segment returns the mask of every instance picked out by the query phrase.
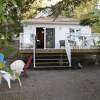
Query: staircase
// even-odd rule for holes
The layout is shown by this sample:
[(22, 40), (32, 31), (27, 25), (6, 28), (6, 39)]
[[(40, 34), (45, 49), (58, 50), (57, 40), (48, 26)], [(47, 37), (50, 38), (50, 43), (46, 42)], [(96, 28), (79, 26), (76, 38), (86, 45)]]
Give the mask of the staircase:
[(68, 62), (65, 50), (62, 50), (62, 52), (59, 52), (59, 50), (41, 50), (39, 51), (40, 50), (36, 51), (35, 58), (35, 65), (36, 67), (34, 68), (47, 68), (52, 67), (50, 68), (55, 67), (67, 67), (68, 66)]

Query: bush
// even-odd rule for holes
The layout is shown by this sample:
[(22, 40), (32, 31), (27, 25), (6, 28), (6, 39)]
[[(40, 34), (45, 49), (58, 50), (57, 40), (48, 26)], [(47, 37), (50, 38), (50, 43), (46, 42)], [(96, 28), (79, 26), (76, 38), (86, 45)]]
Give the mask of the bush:
[(2, 62), (0, 62), (0, 69), (3, 69), (5, 66), (6, 65)]

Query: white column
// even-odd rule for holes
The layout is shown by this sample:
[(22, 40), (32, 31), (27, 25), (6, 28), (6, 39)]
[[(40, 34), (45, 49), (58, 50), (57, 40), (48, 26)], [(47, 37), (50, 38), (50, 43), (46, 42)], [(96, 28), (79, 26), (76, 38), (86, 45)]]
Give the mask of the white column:
[(71, 50), (70, 43), (69, 45), (66, 35), (65, 37), (65, 48), (68, 60), (69, 64), (69, 67), (71, 67)]
[(20, 33), (19, 42), (19, 49), (23, 48), (22, 47), (22, 33)]
[(44, 49), (46, 49), (46, 28), (44, 28)]
[(35, 67), (35, 34), (33, 34), (33, 56), (34, 60), (33, 58), (34, 65), (34, 69)]

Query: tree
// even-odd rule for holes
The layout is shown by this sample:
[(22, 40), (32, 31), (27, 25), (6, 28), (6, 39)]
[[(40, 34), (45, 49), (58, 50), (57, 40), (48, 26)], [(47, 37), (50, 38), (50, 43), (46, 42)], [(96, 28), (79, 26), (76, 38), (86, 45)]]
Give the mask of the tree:
[(30, 4), (30, 8), (29, 9), (28, 8), (26, 12), (22, 13), (23, 19), (31, 18), (35, 16), (37, 14), (38, 10), (41, 6), (42, 1), (40, 0), (35, 0), (34, 3)]
[(74, 10), (74, 17), (78, 18), (82, 18), (81, 17), (90, 13), (93, 13), (95, 8), (96, 3), (97, 5), (98, 0), (90, 0), (92, 1), (87, 1), (87, 3), (81, 3), (80, 6), (76, 7)]
[(30, 10), (31, 6), (30, 5), (34, 4), (36, 0), (0, 0), (0, 29), (1, 27), (0, 33), (0, 37), (6, 40), (10, 40), (13, 35), (14, 34), (18, 33), (22, 31), (21, 22), (22, 19), (24, 19), (24, 16), (23, 15)]
[[(81, 21), (81, 23), (79, 24), (84, 25), (90, 25), (92, 28), (92, 32), (99, 33), (100, 33), (100, 10), (95, 7), (96, 3), (96, 1), (94, 4), (90, 6), (88, 5), (85, 9), (87, 8), (87, 12), (83, 13), (84, 14), (80, 13), (79, 15), (80, 17), (79, 18)], [(81, 11), (84, 12), (84, 9)], [(92, 6), (92, 7), (91, 8), (91, 6)], [(89, 9), (90, 8), (92, 9)]]
[(52, 10), (51, 11), (53, 16), (54, 14), (55, 18), (60, 15), (64, 15), (64, 16), (77, 18), (81, 20), (81, 23), (79, 24), (84, 25), (91, 25), (92, 27), (92, 32), (100, 32), (100, 11), (95, 8), (95, 6), (98, 2), (100, 0), (63, 0), (59, 2), (55, 5), (51, 7)]
[(78, 7), (82, 4), (86, 4), (91, 1), (94, 1), (92, 0), (63, 0), (59, 2), (58, 2), (56, 5), (52, 6), (52, 15), (55, 15), (57, 17), (59, 15), (63, 15), (63, 14), (67, 16), (73, 16), (74, 14), (74, 8), (75, 10), (77, 6)]

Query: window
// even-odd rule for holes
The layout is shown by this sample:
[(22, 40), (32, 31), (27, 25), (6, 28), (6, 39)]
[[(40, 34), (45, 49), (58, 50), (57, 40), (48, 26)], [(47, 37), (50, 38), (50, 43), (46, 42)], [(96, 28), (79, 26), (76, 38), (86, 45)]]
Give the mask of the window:
[(77, 36), (78, 38), (81, 34), (81, 29), (76, 27), (77, 28), (70, 28), (69, 31), (69, 37), (71, 40), (75, 40)]
[(81, 30), (80, 28), (76, 29), (77, 28), (70, 28), (69, 30), (70, 34), (80, 34)]
[(75, 33), (75, 30), (72, 28), (70, 28), (69, 31), (71, 33)]
[(30, 41), (32, 42), (34, 38), (34, 35), (32, 34), (30, 34)]
[(81, 30), (82, 29), (76, 29), (76, 34), (80, 34)]

